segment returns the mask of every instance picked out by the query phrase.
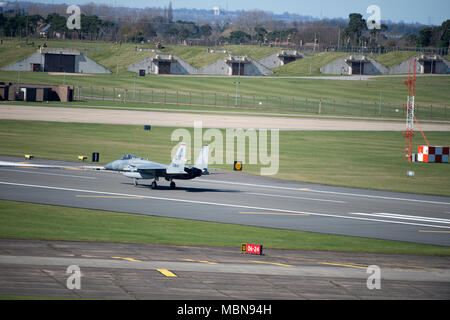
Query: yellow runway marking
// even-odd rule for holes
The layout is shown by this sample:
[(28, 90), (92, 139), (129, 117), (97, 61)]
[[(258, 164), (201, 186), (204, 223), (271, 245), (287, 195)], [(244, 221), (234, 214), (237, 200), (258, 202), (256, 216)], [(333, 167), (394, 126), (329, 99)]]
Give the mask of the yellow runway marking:
[(249, 261), (251, 262), (264, 264), (268, 264), (280, 266), (287, 267), (294, 267), (294, 265), (291, 265), (279, 263), (270, 262), (260, 261)]
[(114, 259), (118, 259), (134, 262), (141, 262), (141, 261), (136, 259), (124, 257), (110, 257)]
[(156, 269), (157, 271), (161, 273), (167, 277), (178, 277), (175, 274), (170, 271), (166, 269)]
[(302, 213), (298, 213), (280, 212), (240, 212), (240, 214), (247, 214), (264, 215), (284, 215), (301, 216), (308, 216), (308, 214)]
[(306, 191), (312, 190), (309, 188), (300, 188), (297, 190)]
[(83, 198), (101, 198), (118, 199), (144, 199), (143, 197), (125, 196), (104, 196), (86, 195), (76, 195), (76, 197)]
[(435, 233), (450, 233), (450, 231), (438, 230), (419, 230), (419, 232)]
[(354, 268), (363, 269), (367, 269), (367, 266), (362, 266), (346, 264), (331, 263), (327, 262), (318, 262), (321, 264), (335, 266), (347, 267)]
[(184, 261), (192, 262), (196, 262), (208, 264), (218, 264), (215, 262), (206, 261), (196, 260), (188, 259), (184, 259)]

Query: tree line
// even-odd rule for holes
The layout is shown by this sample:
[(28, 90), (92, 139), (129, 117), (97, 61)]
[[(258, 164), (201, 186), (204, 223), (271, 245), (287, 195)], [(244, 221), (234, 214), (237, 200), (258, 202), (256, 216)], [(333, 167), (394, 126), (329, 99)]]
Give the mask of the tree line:
[(45, 17), (38, 14), (27, 15), (18, 13), (13, 15), (6, 15), (0, 12), (0, 36), (7, 37), (39, 37), (45, 29), (45, 38), (80, 38), (92, 40), (106, 40), (107, 36), (111, 34), (115, 27), (115, 23), (108, 21), (103, 21), (95, 15), (89, 16), (82, 13), (80, 18), (81, 20), (81, 29), (77, 31), (67, 29), (67, 17), (56, 13), (49, 14)]
[[(45, 36), (49, 38), (57, 37), (96, 40), (134, 42), (155, 42), (160, 41), (183, 42), (189, 39), (211, 40), (220, 43), (238, 44), (243, 43), (286, 43), (295, 45), (316, 44), (327, 46), (378, 48), (384, 46), (448, 48), (450, 35), (450, 20), (445, 21), (437, 27), (397, 24), (382, 24), (379, 29), (369, 30), (363, 16), (358, 13), (351, 13), (347, 20), (337, 19), (314, 21), (294, 21), (290, 23), (274, 20), (270, 14), (258, 10), (244, 11), (234, 20), (217, 21), (213, 23), (204, 22), (199, 19), (195, 22), (191, 21), (175, 20), (171, 3), (164, 10), (148, 8), (140, 10), (135, 9), (121, 10), (120, 15), (116, 8), (92, 4), (81, 6), (81, 30), (68, 30), (66, 25), (67, 19), (66, 6), (54, 6), (55, 12), (46, 15), (36, 7), (29, 8), (27, 14), (23, 12), (10, 12), (0, 14), (0, 36), (13, 37), (38, 37), (42, 29), (48, 25)], [(393, 38), (392, 34), (401, 35)]]

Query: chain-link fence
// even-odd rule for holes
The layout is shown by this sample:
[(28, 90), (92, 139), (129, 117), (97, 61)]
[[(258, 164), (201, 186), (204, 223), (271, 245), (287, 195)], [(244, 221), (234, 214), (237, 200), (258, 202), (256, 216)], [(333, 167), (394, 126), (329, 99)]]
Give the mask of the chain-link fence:
[[(396, 104), (383, 102), (381, 98), (373, 101), (364, 101), (329, 99), (316, 99), (280, 96), (249, 95), (201, 92), (178, 91), (154, 89), (131, 89), (89, 86), (89, 87), (75, 87), (75, 100), (98, 100), (128, 103), (135, 103), (190, 106), (225, 108), (235, 108), (245, 111), (271, 112), (309, 114), (343, 115), (389, 117), (405, 117), (405, 107), (403, 103)], [(450, 110), (446, 105), (421, 104), (415, 104), (415, 115), (422, 119), (448, 119)]]

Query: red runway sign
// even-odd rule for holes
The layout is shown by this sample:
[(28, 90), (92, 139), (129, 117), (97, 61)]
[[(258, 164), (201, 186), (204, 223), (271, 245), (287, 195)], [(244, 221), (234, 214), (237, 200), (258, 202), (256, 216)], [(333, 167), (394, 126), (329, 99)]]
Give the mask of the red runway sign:
[(244, 253), (259, 255), (262, 255), (263, 246), (261, 245), (253, 244), (249, 244), (243, 243), (241, 246), (241, 252)]

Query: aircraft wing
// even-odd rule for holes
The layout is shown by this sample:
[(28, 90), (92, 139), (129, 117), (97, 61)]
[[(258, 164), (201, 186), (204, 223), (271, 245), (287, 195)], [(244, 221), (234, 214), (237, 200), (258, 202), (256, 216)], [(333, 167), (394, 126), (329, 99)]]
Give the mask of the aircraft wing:
[(127, 171), (135, 171), (143, 173), (150, 172), (152, 172), (156, 170), (165, 170), (169, 167), (167, 165), (158, 163), (156, 162), (149, 161), (148, 163), (132, 164), (131, 164), (124, 170)]

